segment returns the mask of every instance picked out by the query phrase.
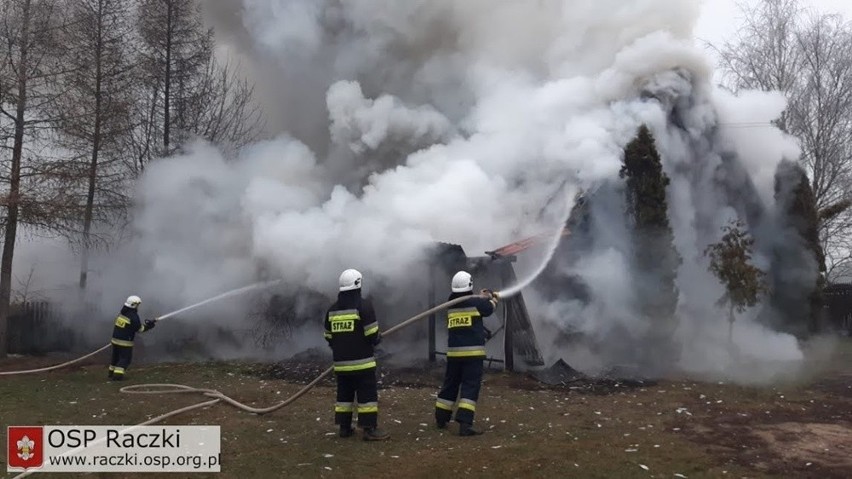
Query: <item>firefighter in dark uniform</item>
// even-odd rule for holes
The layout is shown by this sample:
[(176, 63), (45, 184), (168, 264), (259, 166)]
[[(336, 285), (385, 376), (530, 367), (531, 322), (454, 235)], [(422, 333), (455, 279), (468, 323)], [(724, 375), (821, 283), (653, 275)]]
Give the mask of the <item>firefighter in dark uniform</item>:
[(324, 336), (332, 349), (337, 387), (337, 395), (335, 407), (335, 424), (339, 425), (339, 437), (353, 436), (352, 420), (357, 395), (357, 425), (363, 429), (363, 440), (378, 441), (388, 439), (389, 435), (378, 428), (378, 396), (374, 347), (379, 344), (381, 337), (373, 306), (370, 300), (361, 296), (362, 276), (357, 270), (349, 269), (340, 274), (338, 299), (328, 310), (324, 323)]
[[(459, 436), (474, 436), (482, 433), (472, 428), (483, 372), (483, 363), (486, 356), (485, 343), (491, 336), (490, 331), (484, 326), (483, 319), (493, 313), (497, 304), (497, 295), (487, 290), (481, 292), (491, 297), (487, 298), (476, 296), (460, 303), (447, 310), (448, 332), (447, 366), (443, 386), (438, 394), (435, 410), (436, 426), (444, 430), (452, 417), (453, 407), (457, 404), (455, 419), (459, 424)], [(470, 273), (459, 271), (452, 279), (452, 292), (448, 300), (472, 294), (473, 284)]]
[(147, 320), (143, 323), (140, 319), (137, 310), (142, 300), (137, 296), (129, 296), (126, 301), (115, 321), (111, 340), (112, 348), (112, 355), (109, 370), (108, 377), (115, 381), (123, 380), (132, 359), (133, 343), (136, 333), (148, 331), (154, 328), (156, 323), (152, 320)]

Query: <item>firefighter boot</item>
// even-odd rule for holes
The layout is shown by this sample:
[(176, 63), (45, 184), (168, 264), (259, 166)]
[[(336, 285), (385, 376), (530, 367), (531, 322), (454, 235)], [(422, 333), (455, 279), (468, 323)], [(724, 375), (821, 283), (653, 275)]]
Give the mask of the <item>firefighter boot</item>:
[(351, 425), (347, 424), (348, 425), (341, 424), (339, 430), (339, 437), (343, 438), (347, 438), (352, 436), (354, 433), (353, 429), (352, 429)]
[(366, 441), (381, 441), (389, 439), (389, 434), (381, 430), (377, 427), (372, 427), (370, 428), (365, 428), (363, 438)]
[(460, 423), (459, 436), (474, 436), (483, 434), (481, 433), (483, 432), (473, 429), (471, 424), (464, 423)]

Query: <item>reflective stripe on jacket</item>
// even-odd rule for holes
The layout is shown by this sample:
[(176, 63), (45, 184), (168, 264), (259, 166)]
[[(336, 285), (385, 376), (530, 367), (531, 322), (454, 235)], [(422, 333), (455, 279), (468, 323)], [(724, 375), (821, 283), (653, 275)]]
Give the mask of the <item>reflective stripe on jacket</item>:
[[(479, 297), (472, 297), (447, 311), (448, 342), (447, 355), (448, 360), (482, 359), (486, 357), (486, 351), (485, 346), (486, 336), (483, 318), (491, 315), (494, 311), (494, 305), (489, 300)], [(470, 295), (470, 293), (452, 293), (447, 300), (452, 300), (463, 296)]]
[(338, 299), (328, 310), (324, 322), (324, 337), (332, 348), (335, 373), (354, 373), (371, 369), (376, 367), (373, 344), (379, 332), (379, 328), (371, 301), (361, 297), (360, 290), (339, 292)]
[(119, 346), (132, 347), (136, 334), (145, 331), (145, 327), (139, 317), (138, 313), (135, 309), (124, 306), (114, 322), (114, 326), (111, 343)]

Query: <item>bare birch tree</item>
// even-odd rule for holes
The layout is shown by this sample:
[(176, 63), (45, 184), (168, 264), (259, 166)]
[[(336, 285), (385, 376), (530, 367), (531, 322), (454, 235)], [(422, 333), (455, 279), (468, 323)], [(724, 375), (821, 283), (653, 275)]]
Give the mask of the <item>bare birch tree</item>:
[(205, 66), (205, 71), (198, 84), (198, 95), (196, 101), (187, 104), (184, 109), (183, 127), (191, 135), (206, 139), (226, 148), (238, 148), (257, 139), (264, 126), (261, 110), (253, 100), (254, 88), (246, 79), (240, 76), (238, 67), (231, 63), (220, 64), (212, 55)]
[(848, 209), (852, 193), (852, 26), (837, 15), (820, 15), (805, 11), (798, 0), (763, 0), (753, 7), (744, 7), (745, 24), (734, 41), (725, 44), (719, 51), (723, 68), (732, 89), (758, 89), (785, 93), (789, 105), (777, 124), (780, 128), (799, 139), (802, 149), (801, 162), (808, 172), (820, 215), (820, 236), (826, 256), (828, 277), (837, 277), (852, 264), (849, 235), (852, 231), (852, 212)]
[(848, 209), (852, 197), (852, 27), (840, 17), (832, 15), (815, 18), (798, 37), (798, 43), (802, 52), (804, 84), (792, 123), (802, 126), (795, 131), (803, 146), (803, 161), (811, 174), (812, 186), (823, 221), (820, 225), (821, 239), (828, 258), (828, 275), (836, 277), (852, 264), (849, 236), (852, 232), (852, 210)]

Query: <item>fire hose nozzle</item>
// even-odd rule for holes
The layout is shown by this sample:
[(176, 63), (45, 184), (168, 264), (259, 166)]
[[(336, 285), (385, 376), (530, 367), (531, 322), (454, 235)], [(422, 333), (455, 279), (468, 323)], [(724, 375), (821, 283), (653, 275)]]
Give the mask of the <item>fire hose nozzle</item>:
[(500, 298), (499, 293), (488, 289), (483, 289), (481, 293), (486, 294), (488, 295), (494, 299), (499, 300)]

